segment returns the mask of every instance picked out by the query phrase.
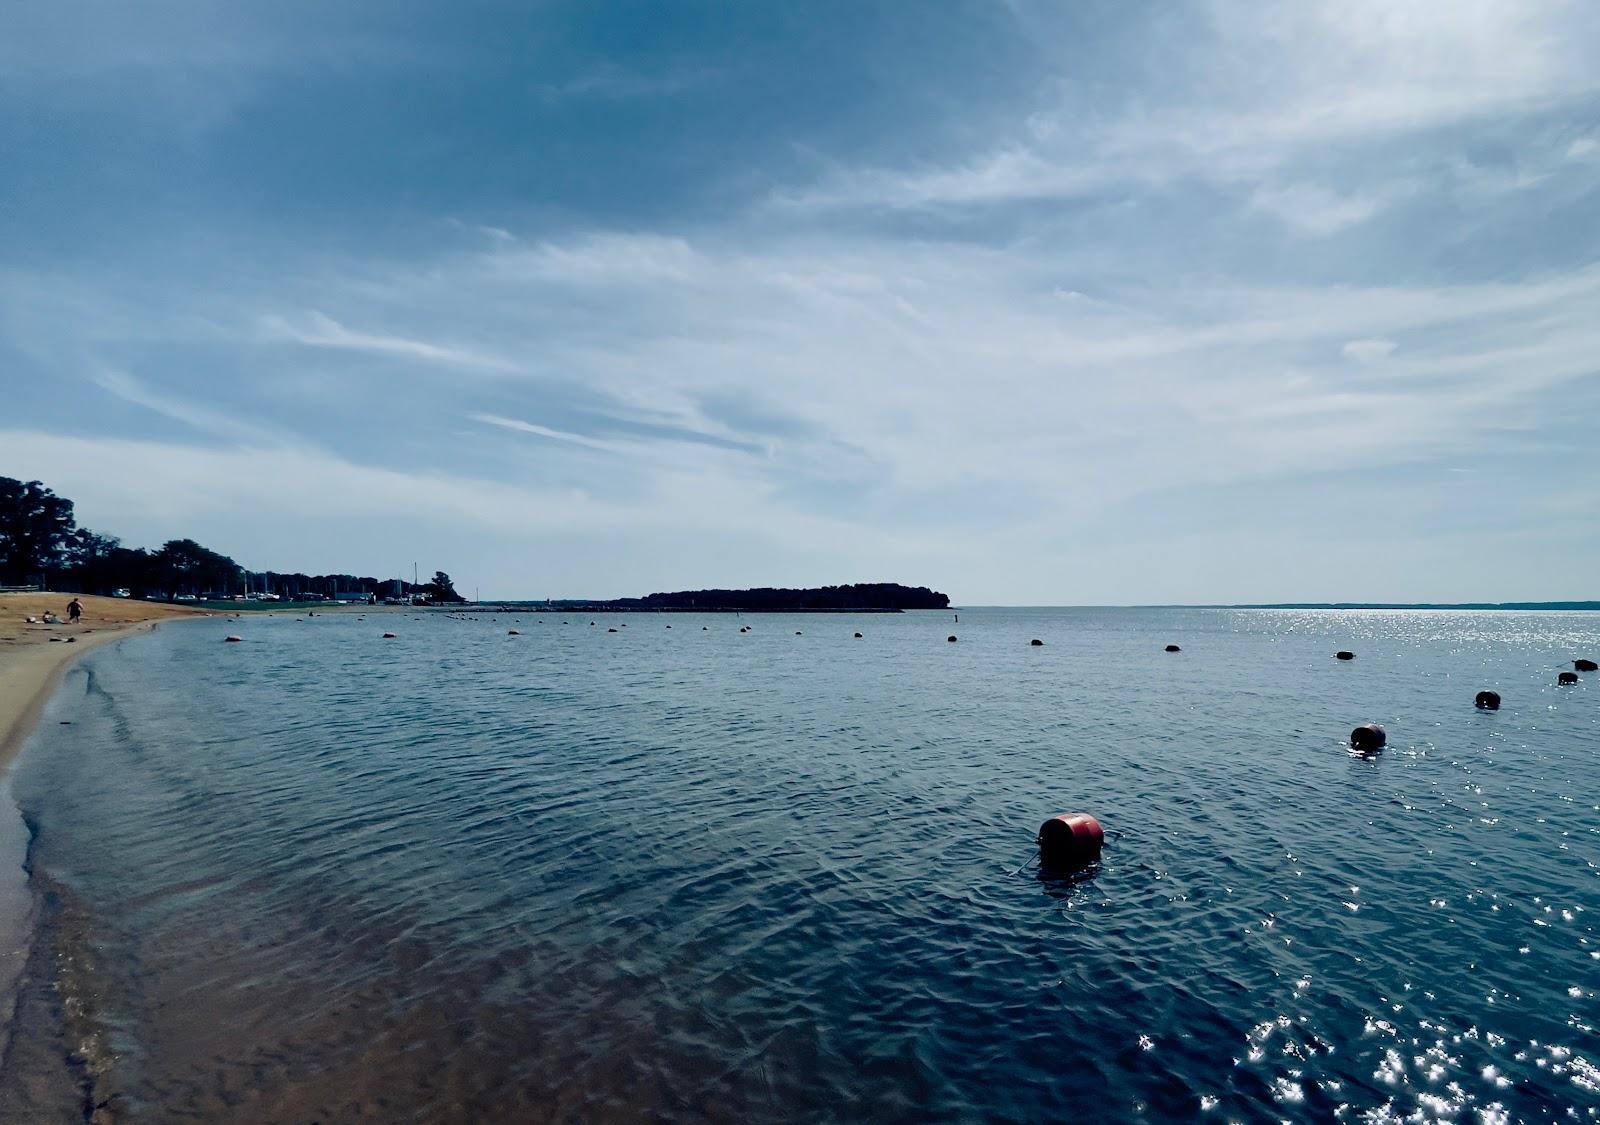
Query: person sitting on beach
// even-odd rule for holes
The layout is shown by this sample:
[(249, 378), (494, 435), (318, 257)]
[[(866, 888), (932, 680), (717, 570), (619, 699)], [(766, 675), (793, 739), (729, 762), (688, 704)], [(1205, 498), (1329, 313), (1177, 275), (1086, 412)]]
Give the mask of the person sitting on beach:
[(70, 623), (78, 623), (81, 617), (82, 611), (82, 606), (80, 600), (75, 597), (68, 605), (67, 610)]
[(44, 624), (51, 625), (60, 623), (60, 619), (52, 612), (46, 611), (41, 619)]

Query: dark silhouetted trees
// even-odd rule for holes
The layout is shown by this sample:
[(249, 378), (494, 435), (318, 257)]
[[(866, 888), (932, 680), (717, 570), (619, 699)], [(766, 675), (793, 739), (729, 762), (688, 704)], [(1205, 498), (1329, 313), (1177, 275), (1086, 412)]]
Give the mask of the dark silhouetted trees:
[(453, 603), (465, 601), (457, 592), (449, 575), (442, 571), (435, 573), (431, 582), (422, 589), (434, 603), (446, 602)]
[(430, 594), (435, 601), (461, 602), (447, 574), (438, 571), (428, 586), (367, 576), (244, 571), (234, 560), (187, 538), (171, 540), (155, 551), (124, 547), (117, 538), (76, 526), (72, 501), (54, 494), (40, 482), (0, 477), (0, 584), (43, 584), (65, 591), (108, 595), (125, 589), (134, 596), (176, 598), (178, 594), (230, 596), (251, 591), (275, 594), (285, 598), (333, 598), (339, 595), (377, 596)]
[(56, 563), (75, 526), (72, 502), (56, 495), (38, 481), (25, 482), (0, 476), (0, 581), (10, 584), (29, 584)]

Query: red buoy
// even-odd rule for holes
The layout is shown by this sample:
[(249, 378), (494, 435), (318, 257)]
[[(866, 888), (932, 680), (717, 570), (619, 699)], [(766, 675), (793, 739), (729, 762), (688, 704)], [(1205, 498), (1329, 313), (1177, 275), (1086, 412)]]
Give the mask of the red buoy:
[(1094, 816), (1086, 813), (1070, 813), (1056, 816), (1044, 822), (1040, 827), (1038, 839), (1042, 867), (1049, 870), (1073, 870), (1094, 862), (1100, 855), (1104, 840), (1103, 828)]

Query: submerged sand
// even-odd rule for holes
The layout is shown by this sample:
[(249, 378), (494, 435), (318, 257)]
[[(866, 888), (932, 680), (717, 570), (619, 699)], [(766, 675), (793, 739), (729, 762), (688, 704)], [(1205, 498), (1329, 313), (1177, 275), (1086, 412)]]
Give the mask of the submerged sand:
[(74, 594), (47, 592), (20, 594), (0, 594), (0, 772), (4, 772), (23, 743), (64, 669), (77, 657), (99, 644), (152, 626), (159, 621), (205, 615), (199, 610), (159, 603), (79, 595), (84, 615), (78, 624), (43, 625), (43, 614), (53, 612), (65, 622), (67, 606)]

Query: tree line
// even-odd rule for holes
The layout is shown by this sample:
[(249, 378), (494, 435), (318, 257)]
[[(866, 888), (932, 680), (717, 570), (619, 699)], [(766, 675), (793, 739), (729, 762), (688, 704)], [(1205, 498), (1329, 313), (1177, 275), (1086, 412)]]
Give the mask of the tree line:
[(180, 594), (228, 597), (249, 592), (274, 593), (288, 600), (332, 597), (348, 594), (381, 598), (396, 592), (404, 598), (422, 594), (437, 602), (462, 602), (446, 572), (436, 572), (431, 583), (419, 584), (344, 574), (322, 575), (247, 570), (233, 559), (187, 538), (170, 540), (155, 550), (124, 547), (118, 538), (76, 525), (73, 501), (55, 494), (40, 482), (0, 477), (0, 585), (37, 585), (76, 593), (113, 594), (123, 591), (134, 597), (176, 599)]

